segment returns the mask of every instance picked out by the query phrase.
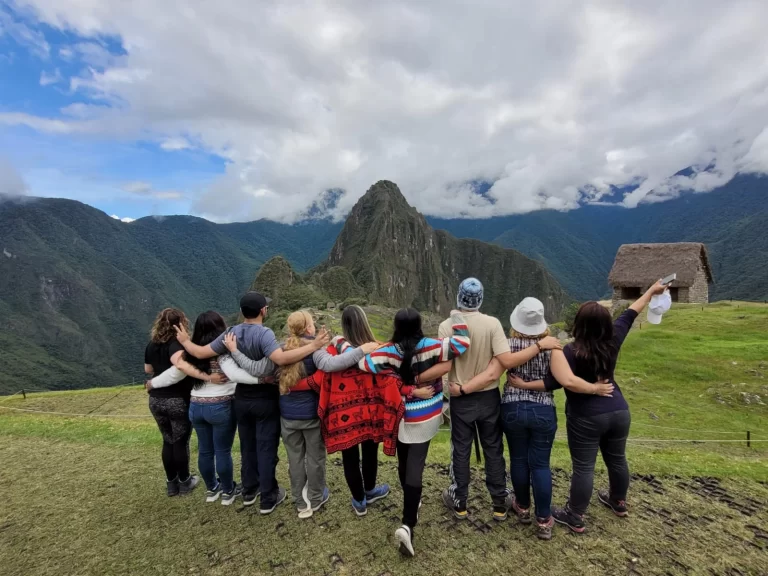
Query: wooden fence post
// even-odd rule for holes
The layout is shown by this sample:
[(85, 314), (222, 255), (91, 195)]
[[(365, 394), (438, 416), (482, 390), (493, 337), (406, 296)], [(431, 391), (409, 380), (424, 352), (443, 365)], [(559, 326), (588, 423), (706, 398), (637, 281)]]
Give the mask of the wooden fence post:
[(748, 448), (751, 447), (751, 432), (749, 431), (747, 431), (747, 446)]
[(26, 393), (24, 389), (22, 389), (22, 392), (21, 390), (24, 399), (26, 400)]

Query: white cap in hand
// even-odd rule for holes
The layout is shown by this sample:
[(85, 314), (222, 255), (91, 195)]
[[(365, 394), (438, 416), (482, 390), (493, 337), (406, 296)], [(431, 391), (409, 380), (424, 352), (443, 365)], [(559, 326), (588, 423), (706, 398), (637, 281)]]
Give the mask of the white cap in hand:
[(668, 290), (666, 290), (661, 294), (657, 294), (652, 296), (647, 313), (647, 321), (653, 324), (660, 324), (664, 313), (665, 313), (670, 309), (672, 302), (671, 296)]

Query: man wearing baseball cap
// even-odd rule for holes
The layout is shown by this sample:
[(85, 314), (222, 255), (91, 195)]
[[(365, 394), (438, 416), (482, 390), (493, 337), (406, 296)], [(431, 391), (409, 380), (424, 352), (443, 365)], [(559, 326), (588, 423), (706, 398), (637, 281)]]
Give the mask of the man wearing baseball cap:
[(238, 384), (235, 393), (235, 409), (241, 446), (243, 497), (245, 506), (253, 505), (260, 493), (261, 497), (260, 510), (261, 514), (270, 514), (286, 497), (286, 490), (278, 486), (275, 474), (277, 464), (280, 433), (279, 393), (274, 377), (276, 367), (296, 363), (328, 344), (329, 336), (323, 329), (312, 342), (294, 350), (284, 351), (277, 342), (274, 332), (263, 325), (271, 300), (258, 292), (250, 291), (240, 299), (240, 309), (245, 321), (233, 327), (205, 347), (192, 343), (183, 327), (177, 327), (178, 340), (190, 355), (200, 359), (209, 358), (228, 353), (224, 340), (228, 334), (234, 335), (238, 350), (255, 361), (267, 358), (274, 364), (264, 378), (264, 385), (250, 385)]

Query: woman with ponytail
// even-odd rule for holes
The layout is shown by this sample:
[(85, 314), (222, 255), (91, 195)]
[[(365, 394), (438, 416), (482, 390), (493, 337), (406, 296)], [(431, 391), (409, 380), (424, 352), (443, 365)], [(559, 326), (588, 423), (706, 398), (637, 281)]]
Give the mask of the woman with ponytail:
[(458, 311), (452, 311), (453, 336), (442, 339), (425, 338), (422, 329), (422, 319), (418, 311), (408, 308), (399, 310), (394, 319), (394, 332), (390, 343), (363, 358), (359, 364), (360, 369), (375, 374), (393, 370), (401, 379), (401, 393), (405, 400), (405, 415), (400, 424), (397, 442), (398, 469), (400, 482), (404, 495), (402, 526), (394, 532), (402, 554), (409, 557), (414, 555), (413, 540), (422, 495), (422, 477), (430, 442), (437, 432), (442, 419), (442, 376), (450, 370), (451, 361), (465, 352), (470, 346), (469, 332), (463, 317)]
[[(321, 427), (318, 415), (318, 394), (310, 388), (308, 380), (319, 370), (329, 373), (345, 370), (357, 364), (365, 355), (379, 347), (376, 342), (368, 342), (341, 355), (333, 356), (323, 348), (299, 362), (281, 367), (278, 372), (282, 439), (288, 456), (292, 495), (300, 518), (308, 518), (328, 501), (329, 495), (325, 477), (326, 449), (321, 433)], [(312, 316), (304, 309), (288, 315), (286, 328), (288, 336), (282, 347), (285, 351), (301, 348), (314, 339), (316, 330)], [(231, 352), (234, 360), (247, 371), (258, 373), (257, 363), (234, 348)]]

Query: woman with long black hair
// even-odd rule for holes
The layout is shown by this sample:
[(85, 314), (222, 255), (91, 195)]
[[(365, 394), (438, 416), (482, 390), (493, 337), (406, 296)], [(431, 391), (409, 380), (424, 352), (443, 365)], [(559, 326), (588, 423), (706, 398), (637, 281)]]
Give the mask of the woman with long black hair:
[(400, 483), (404, 494), (402, 525), (395, 533), (401, 553), (407, 556), (414, 556), (414, 529), (417, 523), (422, 491), (422, 476), (431, 439), (437, 434), (442, 417), (442, 385), (441, 376), (449, 371), (451, 361), (465, 352), (470, 346), (469, 332), (463, 317), (458, 311), (452, 311), (453, 336), (442, 339), (426, 338), (423, 333), (421, 315), (415, 309), (408, 308), (399, 310), (394, 319), (394, 330), (391, 342), (360, 360), (360, 369), (376, 374), (389, 370), (397, 371), (402, 381), (400, 391), (405, 400), (405, 414), (400, 423), (397, 444), (398, 470)]
[[(663, 293), (667, 286), (657, 282), (613, 322), (609, 310), (597, 302), (587, 302), (581, 306), (575, 318), (573, 331), (574, 341), (561, 351), (552, 350), (549, 374), (545, 380), (547, 390), (565, 387), (568, 443), (573, 467), (569, 499), (564, 508), (553, 510), (554, 520), (579, 534), (585, 531), (584, 516), (592, 495), (596, 457), (599, 449), (607, 468), (609, 477), (609, 490), (598, 492), (598, 499), (620, 517), (627, 516), (626, 497), (630, 479), (626, 455), (626, 444), (631, 421), (628, 405), (615, 379), (614, 373), (620, 349), (636, 317), (649, 303), (653, 295)], [(610, 396), (579, 394), (569, 389), (569, 384), (579, 377), (589, 382), (607, 381), (615, 386)]]

